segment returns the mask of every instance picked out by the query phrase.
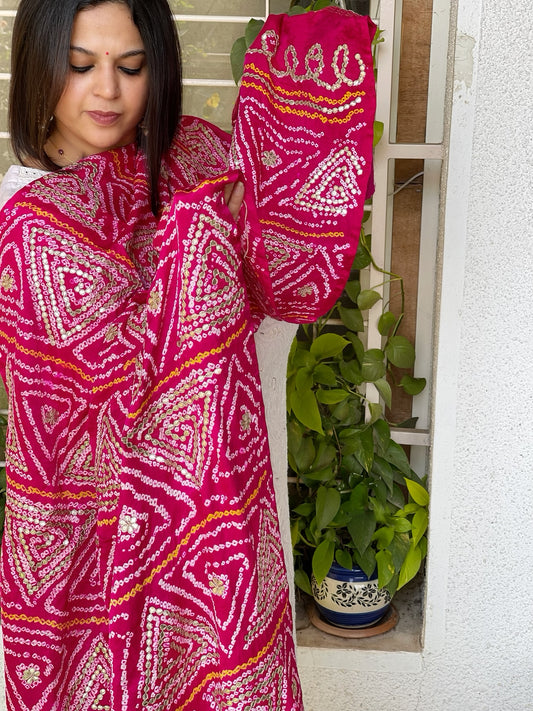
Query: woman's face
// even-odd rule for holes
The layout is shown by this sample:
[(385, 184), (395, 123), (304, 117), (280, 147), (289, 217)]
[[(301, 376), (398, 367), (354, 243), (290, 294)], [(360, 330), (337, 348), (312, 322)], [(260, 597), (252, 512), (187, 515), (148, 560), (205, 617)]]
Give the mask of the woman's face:
[(133, 22), (128, 7), (121, 2), (108, 2), (79, 11), (73, 25), (70, 52), (70, 68), (66, 86), (54, 112), (55, 122), (51, 136), (45, 147), (47, 154), (57, 165), (70, 164), (79, 159), (111, 148), (125, 145), (135, 140), (138, 125), (144, 116), (148, 93), (148, 71), (143, 43), (137, 27)]

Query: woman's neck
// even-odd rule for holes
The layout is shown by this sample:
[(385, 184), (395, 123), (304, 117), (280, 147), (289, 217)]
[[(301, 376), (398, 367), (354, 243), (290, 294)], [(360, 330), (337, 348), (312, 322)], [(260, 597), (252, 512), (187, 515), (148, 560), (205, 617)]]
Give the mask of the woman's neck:
[(48, 139), (44, 147), (45, 152), (53, 163), (60, 167), (65, 167), (77, 162), (83, 156), (78, 156), (70, 155), (68, 149), (63, 148), (57, 134), (52, 134)]

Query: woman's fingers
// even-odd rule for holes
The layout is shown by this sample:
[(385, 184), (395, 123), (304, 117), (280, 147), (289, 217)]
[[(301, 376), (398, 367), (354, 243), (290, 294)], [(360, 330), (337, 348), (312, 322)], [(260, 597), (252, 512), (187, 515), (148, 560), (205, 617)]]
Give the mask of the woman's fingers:
[(241, 180), (236, 182), (227, 184), (224, 189), (224, 195), (226, 204), (234, 219), (237, 220), (243, 200), (245, 189)]

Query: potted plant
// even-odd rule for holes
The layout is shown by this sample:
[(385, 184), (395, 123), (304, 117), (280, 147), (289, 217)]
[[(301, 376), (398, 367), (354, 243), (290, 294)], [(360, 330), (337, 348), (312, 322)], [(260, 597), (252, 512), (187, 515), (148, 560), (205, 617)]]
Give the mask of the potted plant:
[[(390, 437), (393, 428), (381, 403), (367, 401), (366, 384), (373, 383), (385, 405), (390, 408), (393, 388), (398, 386), (414, 396), (425, 387), (425, 380), (408, 374), (416, 358), (412, 344), (398, 332), (403, 316), (403, 280), (398, 276), (384, 271), (375, 264), (370, 251), (369, 238), (363, 228), (352, 274), (342, 299), (333, 310), (316, 323), (301, 327), (290, 352), (287, 377), (288, 442), (291, 489), (291, 529), (296, 568), (295, 582), (305, 592), (314, 595), (323, 614), (337, 624), (343, 624), (321, 604), (328, 591), (326, 580), (332, 566), (338, 598), (335, 608), (342, 611), (348, 598), (346, 581), (355, 577), (363, 584), (364, 596), (369, 594), (369, 579), (376, 578), (375, 602), (384, 612), (392, 595), (416, 575), (426, 554), (429, 496), (423, 482), (411, 468), (404, 450)], [(382, 348), (365, 349), (363, 314), (382, 298), (375, 289), (362, 289), (358, 272), (370, 263), (389, 281), (400, 286), (402, 314), (395, 315), (385, 307), (379, 319), (378, 328), (382, 338)], [(354, 624), (371, 624), (380, 616), (358, 615), (353, 620)], [(391, 377), (392, 365), (403, 374), (399, 382)], [(343, 572), (354, 568), (362, 570), (348, 577)]]

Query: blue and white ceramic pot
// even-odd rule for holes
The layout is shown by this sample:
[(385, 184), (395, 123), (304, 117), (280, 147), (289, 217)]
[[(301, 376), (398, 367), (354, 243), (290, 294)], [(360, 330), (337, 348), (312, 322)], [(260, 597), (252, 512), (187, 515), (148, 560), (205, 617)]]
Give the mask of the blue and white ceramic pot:
[(313, 576), (311, 580), (314, 599), (321, 614), (329, 623), (339, 627), (348, 628), (361, 628), (370, 626), (378, 622), (388, 611), (391, 600), (388, 590), (378, 588), (377, 573), (369, 579), (360, 568), (347, 569), (334, 562), (323, 582), (319, 586)]

